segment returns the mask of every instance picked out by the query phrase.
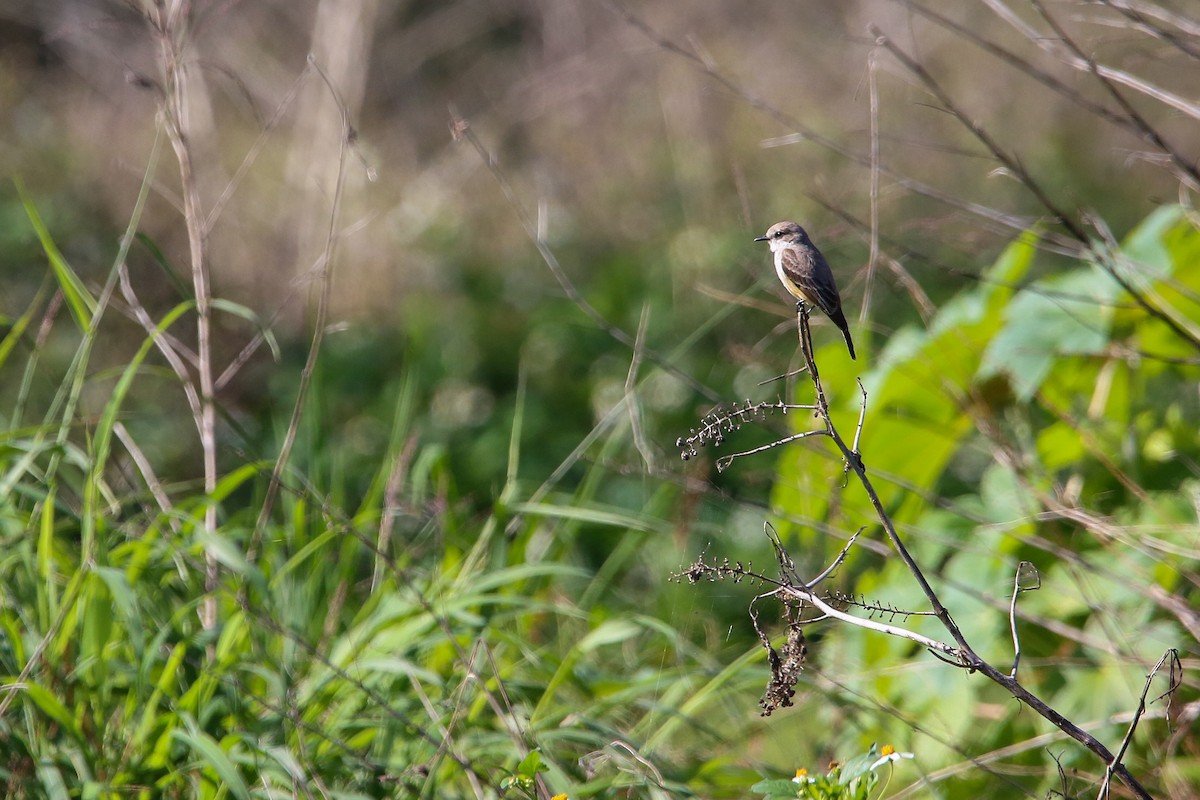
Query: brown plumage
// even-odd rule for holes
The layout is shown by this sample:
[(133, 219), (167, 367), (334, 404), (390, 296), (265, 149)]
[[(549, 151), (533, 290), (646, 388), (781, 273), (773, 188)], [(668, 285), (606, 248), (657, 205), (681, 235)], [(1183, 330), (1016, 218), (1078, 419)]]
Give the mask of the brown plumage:
[(817, 307), (828, 316), (843, 333), (851, 358), (855, 360), (855, 352), (847, 321), (842, 311), (840, 297), (832, 271), (823, 255), (812, 242), (803, 228), (795, 222), (783, 221), (772, 226), (764, 236), (758, 237), (754, 241), (768, 241), (774, 256), (774, 262), (777, 274), (784, 287), (798, 302)]

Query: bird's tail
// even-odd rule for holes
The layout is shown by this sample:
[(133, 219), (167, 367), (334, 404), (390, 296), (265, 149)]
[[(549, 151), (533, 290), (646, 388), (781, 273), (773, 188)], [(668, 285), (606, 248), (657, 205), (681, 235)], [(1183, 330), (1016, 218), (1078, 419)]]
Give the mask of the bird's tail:
[(852, 360), (856, 360), (855, 351), (848, 325), (841, 328)]
[(846, 342), (852, 360), (856, 360), (855, 351), (851, 335), (847, 321), (840, 307), (832, 309), (833, 313), (828, 313), (829, 317), (842, 332)]

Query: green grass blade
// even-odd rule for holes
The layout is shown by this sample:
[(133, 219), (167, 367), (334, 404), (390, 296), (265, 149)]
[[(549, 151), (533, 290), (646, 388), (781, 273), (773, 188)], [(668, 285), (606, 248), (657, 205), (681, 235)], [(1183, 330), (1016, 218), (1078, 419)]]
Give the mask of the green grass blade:
[(207, 766), (219, 779), (221, 787), (228, 789), (238, 800), (249, 800), (250, 794), (248, 786), (226, 753), (212, 737), (198, 730), (183, 731), (177, 730), (172, 733), (174, 739), (181, 742), (190, 748), (200, 763)]
[(134, 239), (146, 249), (155, 263), (160, 267), (170, 283), (174, 287), (181, 298), (188, 299), (194, 299), (193, 289), (190, 282), (183, 279), (170, 263), (155, 241), (143, 233), (137, 232)]
[(15, 321), (0, 341), (0, 367), (3, 367), (12, 351), (26, 331), (36, 312), (40, 309), (46, 293), (46, 285), (43, 284), (23, 314)]
[(251, 309), (241, 304), (219, 298), (212, 298), (210, 302), (211, 307), (241, 318), (246, 320), (255, 326), (270, 350), (276, 363), (281, 359), (281, 351), (275, 335), (258, 314)]
[(56, 279), (62, 291), (68, 307), (80, 330), (84, 332), (90, 330), (97, 305), (96, 301), (62, 255), (19, 178), (13, 178), (23, 206), (49, 260)]
[(61, 726), (63, 730), (76, 739), (81, 738), (81, 733), (72, 713), (68, 710), (50, 690), (34, 682), (26, 682), (21, 688), (26, 697), (41, 711)]
[(97, 477), (105, 467), (111, 443), (112, 432), (120, 408), (139, 369), (155, 343), (157, 336), (166, 330), (194, 305), (188, 301), (177, 305), (166, 314), (156, 327), (154, 335), (148, 336), (144, 339), (138, 351), (126, 366), (113, 389), (96, 429), (94, 451), (94, 467)]

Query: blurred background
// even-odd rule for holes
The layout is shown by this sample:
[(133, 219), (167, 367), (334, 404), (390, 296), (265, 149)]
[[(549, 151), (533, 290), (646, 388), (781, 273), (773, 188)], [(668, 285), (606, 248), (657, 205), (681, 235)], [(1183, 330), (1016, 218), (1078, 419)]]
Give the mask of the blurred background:
[[(1058, 213), (1099, 241), (1102, 229), (1082, 222), (1091, 213), (1120, 241), (1159, 206), (1190, 203), (1200, 142), (1200, 15), (1192, 2), (982, 2), (670, 0), (226, 0), (190, 6), (181, 45), (189, 88), (186, 107), (215, 295), (255, 314), (215, 314), (221, 470), (277, 454), (310, 342), (322, 269), (332, 270), (332, 299), (316, 389), (294, 460), (332, 503), (352, 507), (369, 493), (389, 452), (399, 398), (410, 398), (407, 442), (430, 487), (423, 505), (404, 509), (413, 563), (469, 546), (478, 528), (421, 527), (449, 507), (475, 522), (497, 511), (506, 485), (570, 496), (603, 473), (593, 497), (614, 509), (637, 508), (651, 535), (616, 568), (603, 616), (642, 610), (674, 620), (689, 638), (730, 656), (758, 648), (744, 611), (755, 587), (724, 585), (705, 594), (665, 579), (714, 541), (725, 556), (770, 560), (761, 525), (775, 513), (822, 531), (861, 525), (824, 504), (840, 468), (820, 444), (799, 452), (824, 460), (827, 474), (781, 494), (776, 454), (719, 475), (706, 456), (683, 463), (674, 442), (718, 404), (784, 395), (785, 383), (761, 383), (797, 366), (794, 314), (756, 237), (781, 218), (803, 223), (835, 269), (860, 358), (851, 365), (834, 326), (817, 319), (814, 333), (835, 404), (855, 407), (854, 376), (872, 374), (888, 344), (924, 327), (951, 298), (1000, 281), (989, 270), (1005, 248), (1030, 227), (1046, 234), (1033, 265), (1009, 287), (1015, 291), (1077, 264)], [(11, 324), (44, 285), (48, 262), (12, 180), (18, 178), (72, 267), (96, 294), (109, 273), (158, 137), (163, 78), (159, 43), (137, 3), (7, 0), (0, 8), (0, 310)], [(137, 297), (156, 319), (192, 292), (177, 165), (164, 150), (128, 261)], [(123, 422), (165, 481), (195, 486), (200, 456), (179, 384), (153, 356), (124, 409)], [(620, 541), (596, 520), (565, 532), (549, 527), (515, 561), (570, 548), (563, 561), (601, 570)], [(113, 376), (145, 335), (127, 313), (111, 314), (96, 354), (84, 414), (102, 409)], [(803, 747), (829, 758), (838, 736), (871, 738), (852, 691), (824, 726), (848, 726)], [(959, 456), (940, 490), (978, 488), (993, 448), (985, 442)], [(752, 758), (786, 765), (789, 746), (755, 727)], [(76, 340), (49, 327), (43, 357), (65, 370)], [(636, 383), (636, 419), (617, 442), (606, 435)], [(31, 407), (48, 403), (59, 385), (52, 370), (33, 380)], [(740, 440), (749, 447), (790, 429), (780, 419)], [(842, 545), (806, 538), (815, 566)], [(726, 710), (753, 718), (753, 686)], [(816, 515), (788, 504), (789, 491), (823, 505)], [(261, 327), (272, 330), (279, 349), (252, 343)], [(514, 475), (510, 440), (519, 417), (520, 458)]]
[[(1037, 47), (1025, 34), (1047, 27), (1032, 5), (963, 3), (949, 19), (905, 2), (713, 2), (617, 4), (594, 0), (442, 2), (257, 2), (196, 5), (186, 44), (190, 122), (203, 203), (210, 209), (223, 199), (207, 239), (216, 294), (253, 309), (286, 341), (303, 342), (310, 290), (331, 224), (337, 234), (332, 311), (347, 387), (369, 401), (409, 360), (419, 363), (445, 429), (477, 428), (508, 407), (522, 357), (538, 399), (574, 429), (543, 432), (559, 447), (531, 457), (557, 463), (625, 379), (629, 354), (569, 303), (520, 223), (528, 214), (575, 286), (606, 319), (632, 335), (646, 308), (645, 346), (672, 354), (679, 367), (720, 396), (739, 396), (789, 356), (789, 309), (774, 281), (765, 249), (749, 241), (780, 218), (804, 223), (835, 268), (856, 335), (868, 356), (920, 313), (898, 269), (936, 303), (976, 277), (1020, 227), (1051, 216), (867, 31), (874, 24), (929, 71), (947, 94), (1066, 209), (1093, 209), (1119, 236), (1157, 204), (1176, 198), (1180, 181), (1145, 138), (1092, 112), (1112, 100), (1086, 72), (1064, 64), (1065, 45)], [(55, 231), (71, 231), (62, 248), (85, 280), (101, 282), (132, 207), (155, 133), (161, 80), (155, 41), (132, 3), (17, 2), (0, 11), (0, 101), (4, 105), (0, 168), (23, 179)], [(1098, 58), (1164, 92), (1188, 98), (1193, 54), (1174, 40), (1146, 35), (1117, 6), (1064, 4), (1051, 17)], [(154, 309), (179, 298), (158, 264), (169, 264), (187, 283), (186, 236), (174, 170), (160, 169), (140, 229), (160, 253), (136, 247), (129, 261), (142, 301)], [(8, 185), (2, 268), (14, 310), (41, 280), (43, 258)], [(669, 423), (651, 437), (659, 456), (669, 457), (680, 416), (693, 413), (697, 389), (665, 375), (650, 400)], [(280, 395), (263, 391), (280, 373), (256, 360), (221, 391), (226, 408), (254, 411)], [(1175, 149), (1195, 153), (1198, 135), (1194, 116), (1126, 91)], [(468, 122), (515, 191), (508, 199), (476, 149), (450, 135), (453, 114)], [(342, 131), (336, 91), (358, 136), (346, 161), (344, 196), (330, 223)], [(883, 257), (870, 269), (872, 124), (877, 132), (877, 227)], [(475, 487), (484, 488), (502, 450), (489, 440), (468, 459)], [(225, 316), (221, 364), (248, 340), (244, 321)], [(1021, 70), (979, 46), (975, 36), (1023, 61)]]

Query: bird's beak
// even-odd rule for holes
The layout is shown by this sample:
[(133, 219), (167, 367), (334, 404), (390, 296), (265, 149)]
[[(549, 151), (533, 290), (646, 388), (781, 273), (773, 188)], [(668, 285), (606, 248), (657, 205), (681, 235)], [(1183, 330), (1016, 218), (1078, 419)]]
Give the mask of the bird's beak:
[(758, 242), (759, 241), (768, 241), (768, 237), (764, 235), (765, 236), (760, 236), (755, 238), (754, 241)]

